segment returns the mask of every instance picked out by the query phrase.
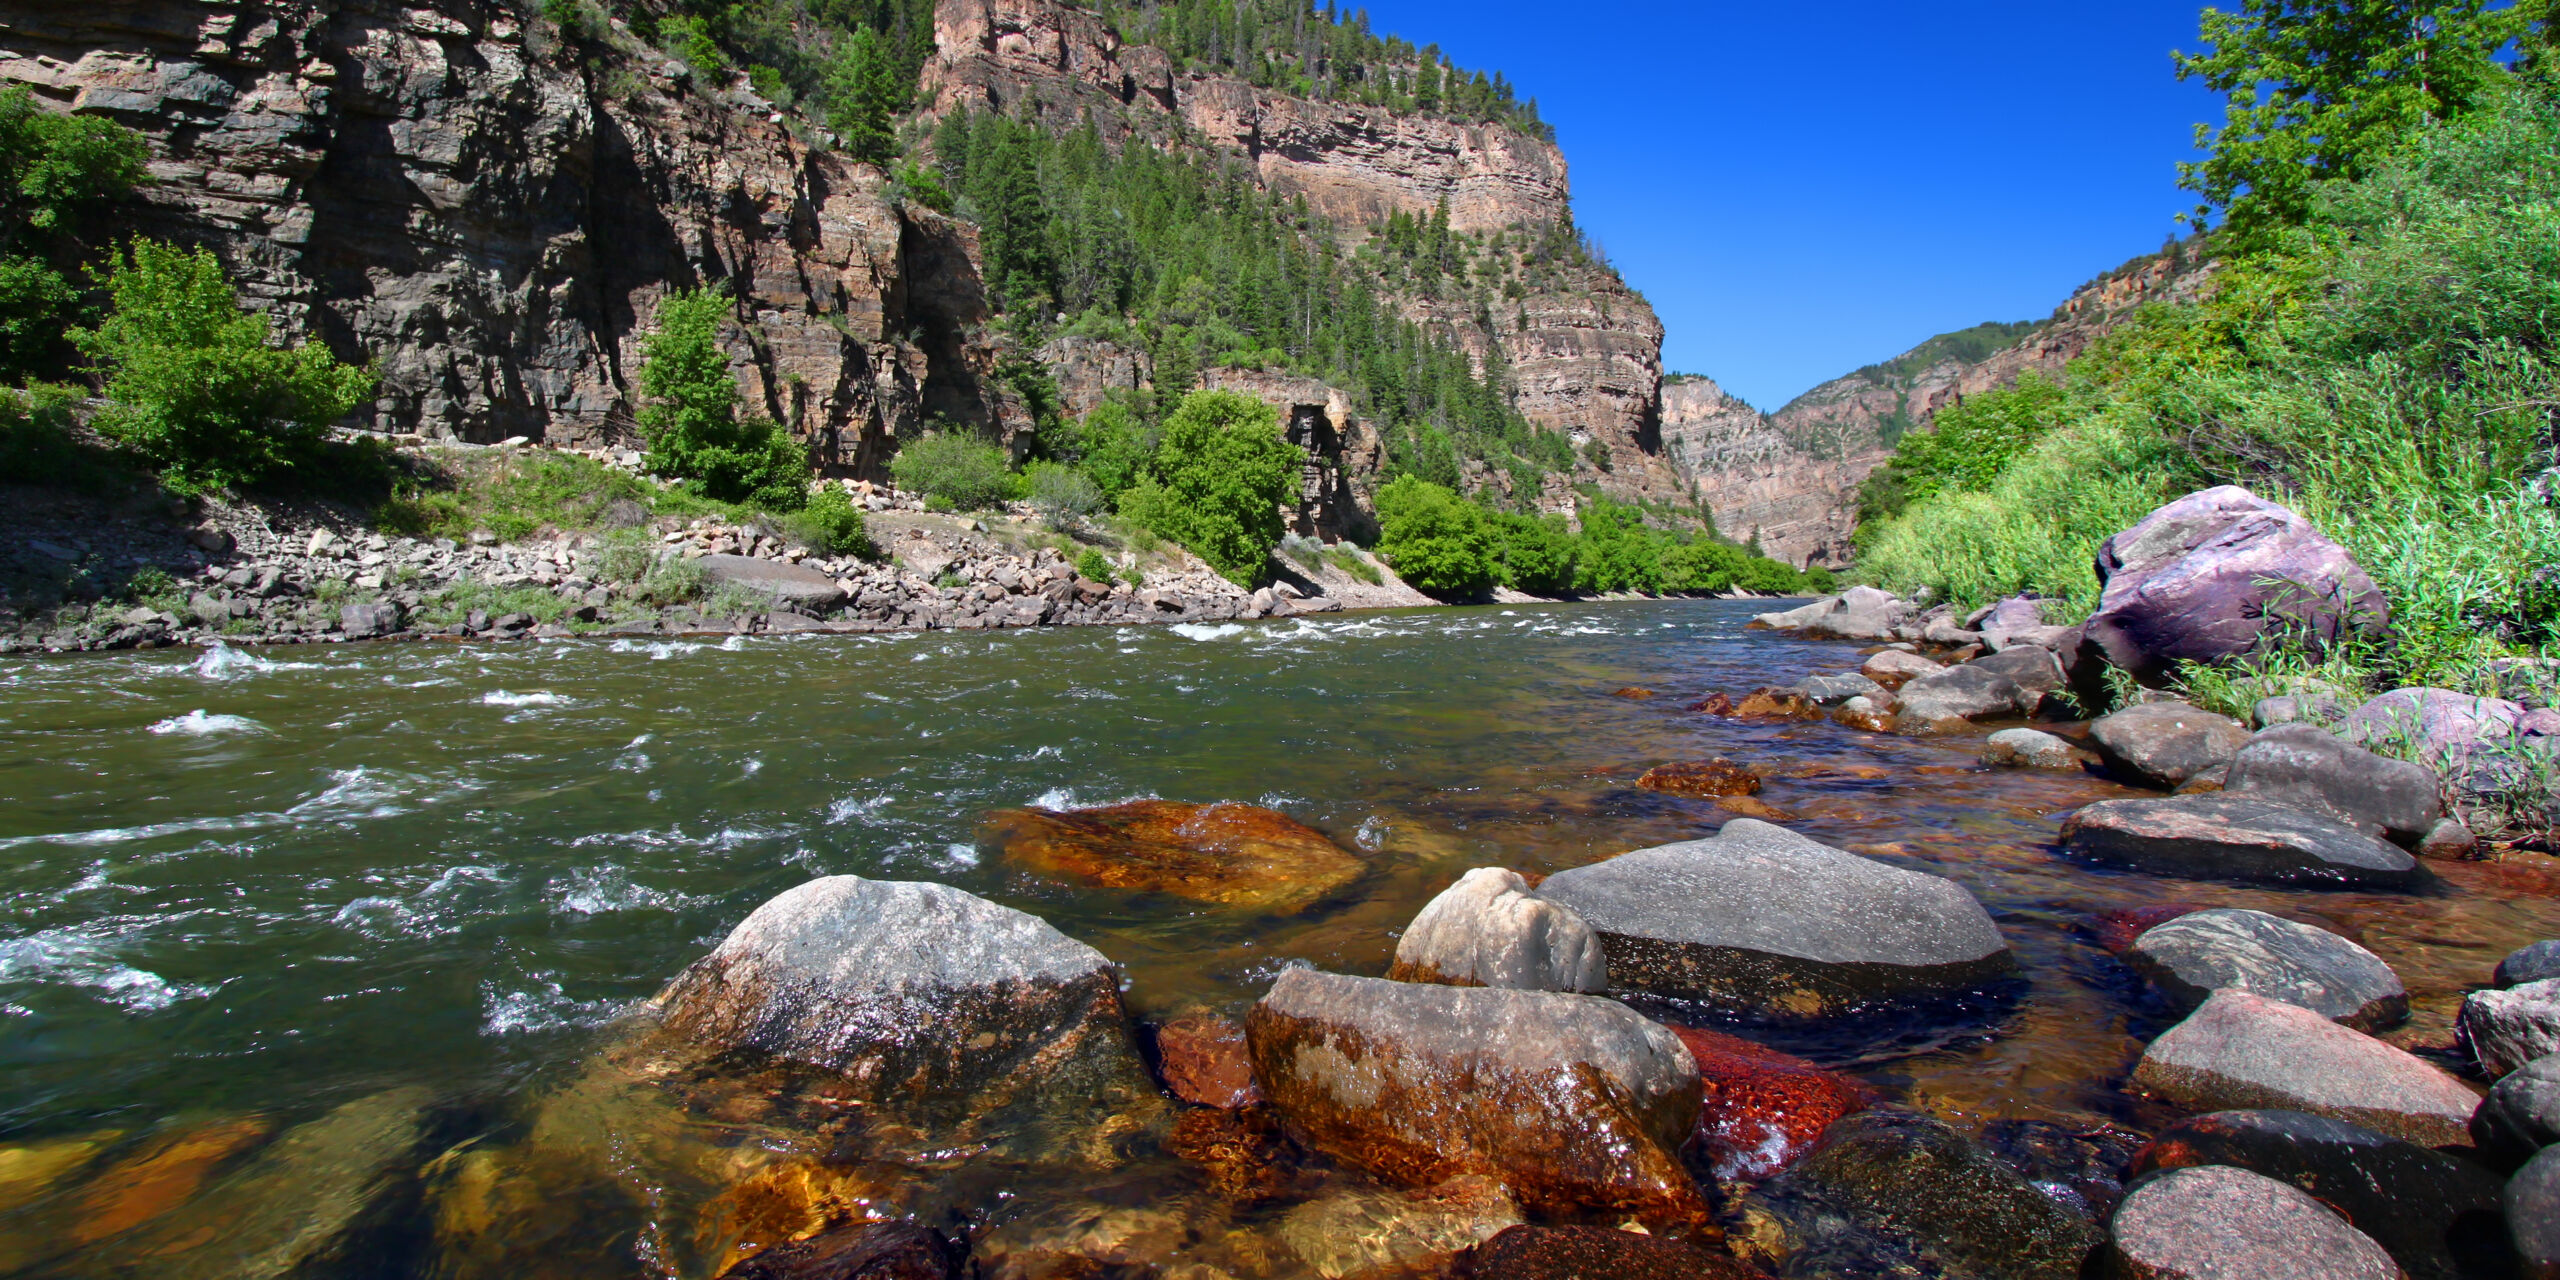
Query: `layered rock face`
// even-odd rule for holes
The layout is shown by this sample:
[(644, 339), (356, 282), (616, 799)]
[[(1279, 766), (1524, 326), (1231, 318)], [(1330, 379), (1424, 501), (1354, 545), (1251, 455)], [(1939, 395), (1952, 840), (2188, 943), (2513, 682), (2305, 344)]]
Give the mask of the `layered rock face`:
[[(1090, 120), (1109, 137), (1200, 140), (1243, 156), (1272, 191), (1302, 198), (1346, 234), (1359, 235), (1394, 211), (1427, 216), (1445, 199), (1452, 228), (1463, 233), (1552, 224), (1569, 218), (1568, 168), (1555, 144), (1498, 124), (1469, 124), (1284, 95), (1223, 76), (1176, 71), (1163, 50), (1127, 43), (1097, 16), (1046, 0), (944, 0), (936, 14), (937, 53), (923, 71), (920, 96), (933, 117), (954, 110), (1027, 111), (1061, 127)], [(1497, 341), (1511, 366), (1521, 411), (1533, 422), (1568, 433), (1578, 447), (1597, 439), (1611, 458), (1607, 471), (1587, 476), (1615, 497), (1686, 501), (1684, 479), (1663, 459), (1660, 422), (1662, 326), (1649, 304), (1605, 266), (1566, 272), (1520, 301), (1509, 323), (1487, 328), (1461, 306), (1414, 299), (1407, 317), (1443, 333), (1480, 361)], [(1138, 367), (1114, 353), (1076, 352), (1081, 367), (1061, 381), (1095, 388), (1137, 385)], [(1507, 475), (1484, 480), (1506, 487)]]
[(107, 115), (146, 133), (153, 175), (128, 213), (132, 231), (215, 248), (254, 305), (351, 360), (375, 362), (383, 381), (362, 425), (484, 442), (519, 436), (588, 444), (625, 436), (631, 424), (639, 340), (666, 288), (725, 281), (739, 304), (729, 343), (750, 402), (815, 441), (829, 463), (872, 465), (924, 414), (1016, 430), (1028, 419), (993, 388), (972, 231), (923, 209), (900, 209), (877, 170), (804, 147), (747, 91), (708, 90), (635, 41), (597, 71), (548, 23), (481, 0), (321, 0), (298, 6), (32, 3), (0, 11), (0, 81), (29, 83), (52, 106)]
[(1706, 378), (1686, 377), (1665, 381), (1662, 392), (1661, 429), (1664, 456), (1678, 472), (1694, 481), (1696, 497), (1712, 512), (1720, 531), (1741, 540), (1756, 533), (1765, 554), (1792, 564), (1838, 566), (1847, 562), (1857, 517), (1855, 494), (1859, 480), (1882, 461), (1886, 450), (1871, 442), (1843, 457), (1810, 454), (1766, 416)]

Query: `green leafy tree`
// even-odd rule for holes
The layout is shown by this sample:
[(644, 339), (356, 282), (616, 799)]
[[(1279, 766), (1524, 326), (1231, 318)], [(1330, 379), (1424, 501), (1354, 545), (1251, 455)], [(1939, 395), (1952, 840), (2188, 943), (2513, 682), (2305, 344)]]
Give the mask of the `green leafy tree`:
[(1897, 440), (1893, 457), (1860, 484), (1861, 521), (1881, 521), (1942, 492), (1986, 489), (2012, 461), (2053, 430), (2072, 419), (2076, 411), (2063, 385), (2029, 370), (2013, 386), (1977, 393), (1937, 413), (1930, 430), (1907, 432)]
[(69, 353), (63, 334), (81, 315), (81, 293), (69, 276), (80, 257), (79, 226), (84, 219), (128, 194), (142, 179), (148, 150), (140, 133), (99, 117), (57, 114), (39, 106), (28, 88), (0, 91), (0, 382), (59, 373)]
[(1532, 515), (1515, 512), (1499, 512), (1488, 515), (1499, 545), (1501, 584), (1534, 595), (1559, 595), (1573, 590), (1577, 555), (1575, 540), (1561, 515)]
[(900, 489), (924, 495), (928, 504), (945, 509), (967, 511), (993, 508), (1015, 496), (1016, 485), (1003, 448), (962, 428), (946, 428), (902, 445), (890, 466)]
[(2229, 98), (2222, 127), (2197, 126), (2197, 142), (2207, 158), (2180, 166), (2183, 182), (2202, 197), (2199, 219), (2221, 210), (2226, 228), (2245, 243), (2263, 243), (2270, 232), (2304, 221), (2316, 183), (2361, 177), (2427, 124), (2460, 116), (2480, 104), (2505, 78), (2498, 52), (2526, 31), (2524, 10), (2492, 7), (2489, 0), (2241, 0), (2236, 11), (2203, 10), (2204, 54), (2176, 54), (2177, 73)]
[(681, 479), (702, 495), (720, 501), (747, 503), (777, 511), (796, 511), (807, 502), (810, 467), (807, 450), (787, 429), (765, 417), (741, 414), (741, 395), (719, 339), (719, 326), (731, 306), (724, 287), (669, 291), (658, 306), (658, 329), (644, 340), (640, 382), (645, 399), (638, 415), (640, 431), (648, 446), (647, 465), (656, 474)]
[(1091, 409), (1080, 423), (1071, 447), (1072, 459), (1095, 481), (1107, 499), (1115, 502), (1140, 478), (1157, 445), (1157, 433), (1123, 401), (1109, 398)]
[(1499, 569), (1499, 545), (1482, 509), (1442, 486), (1408, 474), (1381, 487), (1375, 498), (1381, 533), (1376, 549), (1408, 584), (1435, 596), (1454, 597), (1480, 595), (1496, 582)]
[(859, 159), (885, 165), (896, 156), (895, 120), (911, 101), (913, 72), (891, 40), (866, 26), (841, 39), (827, 68), (824, 84), (829, 106), (828, 121), (847, 151)]
[(1163, 423), (1162, 437), (1139, 481), (1122, 498), (1121, 513), (1197, 554), (1230, 580), (1247, 585), (1261, 578), (1284, 529), (1282, 505), (1290, 500), (1305, 454), (1281, 438), (1276, 409), (1233, 391), (1193, 391)]
[(1637, 509), (1599, 498), (1581, 511), (1582, 529), (1578, 550), (1576, 588), (1588, 592), (1637, 592), (1657, 595), (1668, 588), (1668, 577), (1662, 563), (1663, 541), (1660, 535), (1646, 525)]
[(102, 376), (110, 407), (96, 419), (100, 429), (162, 466), (168, 481), (183, 489), (210, 489), (269, 480), (313, 459), (330, 423), (347, 415), (370, 395), (375, 381), (370, 371), (344, 365), (316, 342), (282, 349), (271, 345), (268, 318), (242, 310), (217, 258), (209, 251), (137, 239), (126, 253), (112, 255), (104, 283), (113, 309), (95, 329), (76, 330), (71, 338)]

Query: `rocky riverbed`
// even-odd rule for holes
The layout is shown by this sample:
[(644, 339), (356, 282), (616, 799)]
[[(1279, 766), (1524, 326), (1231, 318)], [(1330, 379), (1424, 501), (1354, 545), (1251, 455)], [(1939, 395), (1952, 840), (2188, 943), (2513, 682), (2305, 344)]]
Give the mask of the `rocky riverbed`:
[[(10, 1066), (19, 1134), (0, 1150), (0, 1248), (30, 1274), (1181, 1277), (1944, 1276), (2540, 1276), (2553, 1268), (2560, 871), (2515, 829), (2514, 760), (2542, 749), (2538, 700), (2404, 689), (2357, 703), (2271, 689), (2244, 720), (2151, 696), (2090, 722), (2071, 710), (2092, 646), (2024, 600), (1969, 617), (1860, 591), (1744, 624), (1747, 608), (1694, 601), (1301, 617), (1169, 629), (931, 632), (397, 647), (14, 665), (11, 734), (46, 762), (1, 838), (17, 857), (2, 993), (52, 1059)], [(2196, 551), (2240, 543), (2210, 521), (2172, 536), (2134, 530), (2111, 571), (2212, 581)], [(343, 774), (321, 795), (277, 794), (297, 754), (323, 749)]]

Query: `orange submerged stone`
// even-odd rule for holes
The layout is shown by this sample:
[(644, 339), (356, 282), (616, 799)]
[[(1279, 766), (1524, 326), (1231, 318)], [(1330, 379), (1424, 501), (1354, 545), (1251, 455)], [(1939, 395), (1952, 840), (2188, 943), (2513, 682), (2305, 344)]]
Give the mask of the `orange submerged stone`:
[(1810, 1151), (1830, 1123), (1874, 1104), (1879, 1096), (1864, 1084), (1794, 1056), (1728, 1033), (1669, 1025), (1697, 1060), (1705, 1097), (1693, 1140), (1720, 1179), (1755, 1181), (1773, 1176)]
[(1010, 864), (1030, 871), (1110, 888), (1160, 893), (1231, 907), (1279, 912), (1300, 910), (1358, 878), (1364, 865), (1320, 832), (1272, 810), (1231, 802), (1202, 805), (1144, 799), (1108, 807), (1063, 811), (1032, 807), (991, 812), (982, 825), (981, 840)]
[(1638, 786), (1671, 794), (1701, 797), (1742, 796), (1756, 794), (1763, 787), (1760, 778), (1749, 769), (1725, 758), (1701, 762), (1672, 762), (1650, 769), (1638, 779)]

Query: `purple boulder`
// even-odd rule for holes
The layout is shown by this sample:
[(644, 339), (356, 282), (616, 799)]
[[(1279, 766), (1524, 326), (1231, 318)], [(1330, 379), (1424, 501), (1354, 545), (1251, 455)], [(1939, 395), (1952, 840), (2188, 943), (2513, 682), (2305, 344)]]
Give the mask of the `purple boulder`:
[(2252, 652), (2272, 633), (2321, 645), (2351, 633), (2380, 634), (2388, 625), (2387, 605), (2378, 586), (2344, 549), (2295, 512), (2236, 486), (2218, 486), (2170, 502), (2101, 544), (2095, 567), (2103, 588), (2098, 608), (2084, 624), (2079, 657), (2125, 669), (2147, 682), (2165, 678), (2179, 661), (2214, 663)]

